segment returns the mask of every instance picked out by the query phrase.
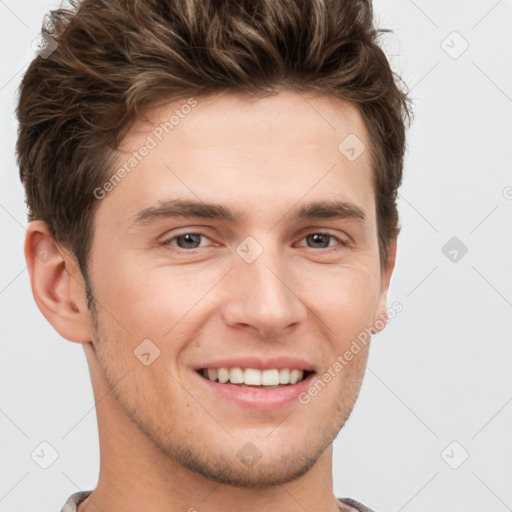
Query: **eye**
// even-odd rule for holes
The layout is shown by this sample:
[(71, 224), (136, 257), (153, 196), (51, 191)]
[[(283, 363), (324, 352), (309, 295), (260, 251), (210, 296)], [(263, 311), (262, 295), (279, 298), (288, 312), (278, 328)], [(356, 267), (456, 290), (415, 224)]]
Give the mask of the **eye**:
[[(180, 234), (172, 237), (163, 242), (163, 245), (169, 245), (176, 246), (180, 249), (195, 249), (199, 248), (200, 241), (201, 237), (209, 239), (204, 233), (200, 232), (189, 232), (187, 233)], [(172, 243), (176, 240), (176, 244)]]
[[(199, 232), (188, 232), (176, 235), (161, 243), (165, 246), (169, 245), (180, 249), (192, 251), (205, 246), (201, 244), (201, 238), (210, 239), (205, 233)], [(331, 249), (336, 250), (334, 246), (346, 247), (349, 243), (336, 236), (329, 233), (321, 232), (315, 232), (309, 234), (301, 239), (309, 242), (308, 247), (315, 249)], [(331, 244), (331, 240), (338, 243)]]
[(346, 246), (349, 244), (338, 237), (337, 237), (329, 233), (320, 232), (310, 233), (301, 240), (306, 240), (313, 244), (313, 248), (325, 249), (329, 249), (333, 245), (329, 245), (329, 241), (332, 240), (337, 241), (339, 246)]

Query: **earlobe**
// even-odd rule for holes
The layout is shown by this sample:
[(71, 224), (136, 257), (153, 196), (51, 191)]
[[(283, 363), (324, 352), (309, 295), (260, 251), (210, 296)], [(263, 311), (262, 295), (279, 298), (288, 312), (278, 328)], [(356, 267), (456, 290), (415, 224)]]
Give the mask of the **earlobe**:
[(68, 251), (61, 247), (53, 238), (49, 232), (47, 225), (41, 221), (32, 221), (27, 228), (24, 251), (30, 278), (32, 293), (38, 307), (44, 316), (63, 338), (79, 343), (86, 343), (91, 341), (91, 336), (88, 325), (88, 314), (85, 295), (85, 283), (76, 263)]

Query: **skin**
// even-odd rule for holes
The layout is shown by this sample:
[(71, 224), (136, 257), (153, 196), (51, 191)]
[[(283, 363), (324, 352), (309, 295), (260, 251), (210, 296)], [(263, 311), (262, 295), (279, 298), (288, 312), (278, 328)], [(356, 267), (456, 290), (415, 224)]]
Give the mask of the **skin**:
[[(307, 406), (296, 401), (275, 410), (254, 410), (220, 398), (203, 385), (193, 367), (203, 361), (238, 356), (294, 356), (310, 362), (320, 375), (334, 364), (360, 332), (386, 316), (386, 297), (395, 259), (396, 240), (390, 241), (387, 271), (380, 268), (369, 137), (356, 107), (331, 97), (284, 92), (261, 100), (231, 93), (197, 98), (198, 104), (98, 205), (94, 218), (94, 236), (88, 268), (96, 312), (88, 310), (84, 291), (85, 283), (70, 252), (55, 242), (42, 222), (34, 221), (28, 226), (25, 249), (34, 298), (45, 317), (64, 338), (83, 345), (91, 375), (98, 421), (101, 458), (99, 484), (82, 506), (79, 511), (221, 511), (339, 511), (332, 489), (332, 442), (348, 418), (357, 399), (367, 362), (367, 344)], [(143, 226), (130, 225), (138, 211), (165, 200), (178, 198), (221, 203), (245, 214), (240, 223), (200, 218), (163, 218)], [(120, 165), (143, 144), (154, 128), (183, 104), (183, 100), (154, 108), (128, 132), (117, 158)], [(341, 200), (357, 205), (366, 215), (364, 222), (355, 218), (293, 219), (293, 208), (318, 200)], [(356, 134), (367, 149), (352, 163), (337, 148), (348, 134)], [(151, 339), (161, 355), (146, 367), (133, 354), (143, 339)], [(250, 235), (264, 251), (249, 264), (235, 250)], [(241, 463), (236, 453), (251, 442), (262, 456), (251, 468)], [(174, 236), (200, 232), (206, 235), (181, 244)], [(307, 235), (326, 231), (334, 237), (316, 241)]]

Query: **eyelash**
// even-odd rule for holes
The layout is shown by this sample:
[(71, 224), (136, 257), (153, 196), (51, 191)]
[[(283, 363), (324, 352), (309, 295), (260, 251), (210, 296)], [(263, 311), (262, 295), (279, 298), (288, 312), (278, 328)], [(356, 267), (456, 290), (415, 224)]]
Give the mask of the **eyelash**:
[[(301, 238), (302, 241), (309, 236), (317, 234), (327, 236), (332, 239), (336, 240), (341, 248), (347, 247), (349, 243), (330, 233), (321, 231), (313, 231), (308, 233)], [(185, 232), (174, 236), (162, 242), (162, 245), (167, 246), (172, 245), (172, 241), (187, 235), (199, 235), (204, 237), (210, 239), (206, 233), (199, 231), (192, 231), (188, 232)], [(201, 249), (201, 247), (196, 248), (192, 249), (185, 249), (177, 247), (177, 249), (185, 252), (192, 253), (196, 251)], [(339, 250), (339, 246), (337, 249), (334, 245), (333, 247), (319, 248), (324, 252), (330, 252), (334, 250)], [(309, 249), (315, 249), (314, 247)]]

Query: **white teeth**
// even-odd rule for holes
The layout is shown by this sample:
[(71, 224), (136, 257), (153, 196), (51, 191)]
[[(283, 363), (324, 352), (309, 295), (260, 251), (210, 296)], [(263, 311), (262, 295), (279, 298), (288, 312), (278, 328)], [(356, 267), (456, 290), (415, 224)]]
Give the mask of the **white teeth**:
[(225, 383), (229, 380), (230, 374), (228, 369), (226, 368), (219, 368), (218, 371), (218, 378), (220, 383)]
[(290, 370), (288, 369), (280, 369), (279, 372), (279, 384), (289, 384), (290, 380)]
[(273, 386), (295, 384), (303, 379), (305, 371), (297, 369), (276, 369), (262, 370), (251, 368), (243, 369), (239, 367), (230, 368), (206, 369), (202, 371), (202, 375), (212, 381), (217, 381), (221, 383), (229, 382), (233, 384), (243, 384), (249, 386)]
[(261, 371), (256, 369), (248, 368), (244, 370), (244, 384), (249, 385), (261, 386), (262, 382)]
[(265, 370), (261, 373), (261, 384), (263, 385), (267, 385), (271, 386), (280, 384), (279, 383), (279, 372), (277, 369)]
[(235, 384), (239, 384), (244, 383), (244, 372), (241, 368), (235, 367), (236, 368), (231, 368), (229, 371), (229, 379), (231, 383)]
[(301, 370), (294, 369), (290, 371), (290, 384), (296, 384), (301, 378), (302, 380), (303, 373)]

